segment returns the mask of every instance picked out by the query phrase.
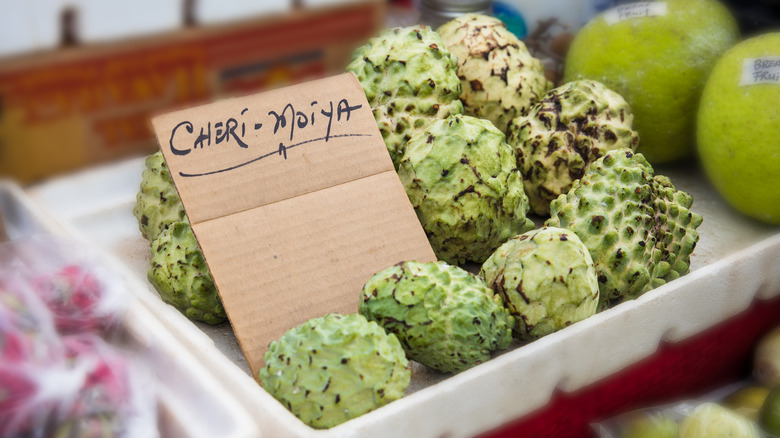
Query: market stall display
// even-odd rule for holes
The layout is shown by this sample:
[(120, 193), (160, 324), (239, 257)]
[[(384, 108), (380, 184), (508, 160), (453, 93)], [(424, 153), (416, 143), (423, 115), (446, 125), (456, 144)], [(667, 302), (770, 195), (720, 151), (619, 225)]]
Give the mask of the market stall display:
[[(137, 295), (213, 372), (220, 373), (264, 432), (277, 436), (393, 436), (399, 434), (419, 436), (471, 436), (531, 415), (550, 401), (556, 392), (577, 393), (652, 355), (661, 342), (677, 343), (712, 328), (745, 310), (754, 302), (780, 295), (780, 277), (771, 264), (780, 257), (780, 239), (776, 228), (744, 217), (722, 201), (701, 172), (689, 165), (650, 165), (643, 155), (630, 149), (596, 151), (568, 188), (550, 200), (550, 219), (536, 216), (536, 224), (570, 228), (587, 248), (599, 288), (599, 311), (582, 319), (564, 321), (551, 330), (533, 334), (514, 341), (509, 348), (456, 366), (410, 344), (429, 338), (428, 326), (435, 327), (437, 317), (427, 317), (444, 308), (442, 299), (431, 308), (416, 307), (414, 296), (430, 290), (393, 285), (406, 276), (399, 272), (366, 289), (354, 305), (398, 335), (411, 361), (411, 380), (405, 396), (355, 418), (318, 424), (331, 429), (316, 431), (302, 423), (291, 402), (279, 404), (287, 396), (277, 393), (273, 397), (253, 381), (229, 325), (202, 325), (188, 306), (173, 312), (159, 299), (151, 283)], [(492, 192), (480, 192), (496, 179), (496, 156), (504, 158), (503, 137), (495, 126), (467, 136), (473, 116), (407, 117), (383, 135), (397, 168), (410, 200), (438, 256), (453, 263), (482, 262), (512, 235), (490, 241), (491, 225), (475, 227), (468, 215), (475, 212), (463, 199), (482, 201)], [(143, 168), (142, 160), (133, 160), (31, 188), (32, 196), (53, 211), (72, 232), (117, 255), (139, 279), (144, 279), (153, 256), (132, 214)], [(377, 91), (377, 77), (363, 78), (365, 93), (392, 97), (387, 103), (371, 102), (379, 128), (394, 111), (376, 111), (382, 105), (399, 105), (399, 93), (413, 114), (418, 107), (417, 94), (427, 98), (439, 86), (434, 79), (420, 81), (405, 58), (380, 67), (380, 60), (358, 70), (381, 74), (384, 67), (398, 75), (399, 87)], [(518, 294), (530, 309), (516, 310), (515, 317), (533, 330), (530, 308), (540, 310), (544, 299)], [(435, 195), (443, 193), (442, 211), (449, 203), (466, 206), (449, 215), (423, 205)], [(453, 314), (457, 321), (471, 319), (472, 327), (493, 324), (472, 314), (468, 304)], [(386, 33), (405, 36), (407, 46), (425, 40), (422, 30), (407, 29)], [(492, 282), (482, 296), (498, 296), (497, 303), (512, 301), (503, 286)], [(437, 348), (461, 351), (465, 346), (450, 348), (451, 339), (471, 330), (446, 330)], [(57, 198), (60, 191), (87, 193), (81, 205), (68, 205)], [(513, 229), (516, 236), (532, 226), (524, 211), (509, 215), (511, 221), (530, 225)], [(421, 281), (428, 288), (447, 275), (436, 274), (433, 281), (411, 273), (409, 281)], [(482, 143), (490, 144), (473, 157), (462, 151)], [(447, 180), (462, 165), (466, 172), (448, 185)], [(440, 157), (425, 151), (433, 145), (447, 152)], [(420, 49), (426, 53), (441, 51), (436, 42)], [(118, 189), (109, 195), (93, 189), (93, 185)], [(490, 246), (469, 255), (471, 248), (486, 241)], [(186, 224), (178, 223), (167, 228), (180, 233)], [(508, 173), (521, 179), (524, 175), (516, 167)], [(502, 141), (485, 139), (494, 130)], [(329, 405), (321, 403), (305, 409), (326, 409)], [(638, 142), (628, 141), (642, 150), (641, 129)], [(301, 389), (294, 385), (286, 390), (293, 394)], [(286, 359), (277, 365), (284, 374)], [(486, 208), (493, 215), (501, 208)], [(548, 164), (561, 167), (560, 159)], [(522, 282), (514, 288), (523, 293)], [(459, 141), (468, 147), (456, 149)], [(427, 220), (438, 228), (426, 227)]]

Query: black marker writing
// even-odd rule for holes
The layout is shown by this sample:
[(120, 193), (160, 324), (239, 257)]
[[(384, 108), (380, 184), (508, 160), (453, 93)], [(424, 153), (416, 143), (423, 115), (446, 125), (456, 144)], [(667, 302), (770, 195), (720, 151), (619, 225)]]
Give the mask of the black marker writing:
[(172, 131), (169, 143), (171, 151), (174, 155), (184, 156), (190, 153), (190, 149), (179, 149), (174, 146), (173, 141), (177, 131), (180, 127), (184, 126), (187, 132), (191, 134), (194, 132), (194, 128), (191, 122), (187, 121), (179, 123)]
[[(245, 140), (247, 133), (247, 124), (256, 131), (260, 131), (264, 125), (262, 121), (254, 120), (245, 121), (245, 117), (251, 116), (248, 108), (244, 108), (237, 117), (229, 117), (223, 121), (209, 122), (197, 128), (191, 121), (182, 121), (173, 128), (169, 141), (169, 145), (173, 154), (183, 156), (197, 149), (205, 149), (213, 145), (234, 144), (244, 149), (249, 148), (249, 143)], [(296, 111), (292, 103), (287, 103), (280, 112), (274, 110), (268, 111), (267, 115), (273, 117), (273, 134), (278, 134), (280, 130), (289, 129), (289, 141), (293, 143), (297, 132), (314, 127), (316, 108), (320, 104), (315, 100), (310, 103), (311, 111), (308, 115), (301, 111)], [(334, 102), (329, 100), (327, 109), (322, 107), (319, 112), (328, 119), (324, 139), (326, 143), (331, 137), (332, 123), (335, 115), (336, 122), (349, 121), (353, 112), (361, 108), (363, 104), (351, 105), (347, 99), (343, 98), (338, 101), (334, 112)], [(286, 151), (281, 149), (279, 153), (286, 157)]]
[[(246, 130), (245, 122), (240, 123), (236, 118), (230, 117), (224, 122), (220, 121), (213, 124), (214, 132), (212, 136), (212, 123), (208, 122), (205, 127), (201, 127), (198, 134), (189, 147), (185, 148), (180, 148), (174, 145), (180, 127), (184, 127), (187, 133), (193, 134), (195, 129), (193, 125), (190, 121), (184, 121), (175, 126), (171, 133), (169, 144), (171, 151), (176, 155), (184, 156), (190, 153), (193, 149), (204, 148), (211, 145), (213, 139), (215, 145), (226, 143), (230, 143), (232, 139), (240, 148), (248, 148), (248, 144), (243, 141)], [(241, 113), (242, 115), (246, 113), (248, 109), (244, 109)], [(237, 131), (240, 126), (240, 135)]]

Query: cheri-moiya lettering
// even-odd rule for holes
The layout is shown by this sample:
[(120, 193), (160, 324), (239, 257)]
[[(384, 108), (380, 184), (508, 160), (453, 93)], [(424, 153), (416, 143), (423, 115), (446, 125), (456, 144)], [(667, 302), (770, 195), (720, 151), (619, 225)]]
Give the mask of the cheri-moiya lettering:
[[(169, 141), (170, 150), (175, 155), (184, 156), (197, 149), (203, 149), (207, 146), (225, 144), (234, 144), (242, 149), (250, 147), (245, 138), (248, 131), (259, 131), (265, 126), (261, 120), (247, 121), (241, 118), (252, 116), (248, 108), (244, 108), (237, 117), (228, 117), (225, 121), (209, 122), (197, 129), (191, 121), (183, 121), (179, 123), (172, 129)], [(308, 127), (313, 127), (320, 118), (315, 118), (316, 109), (320, 109), (319, 113), (327, 120), (327, 128), (324, 138), (325, 142), (329, 139), (333, 118), (340, 122), (343, 117), (348, 122), (353, 111), (360, 109), (362, 105), (350, 105), (347, 99), (340, 99), (334, 111), (334, 102), (329, 100), (327, 110), (324, 106), (320, 108), (317, 101), (312, 101), (308, 112), (296, 111), (292, 104), (288, 103), (279, 111), (271, 110), (265, 115), (266, 119), (271, 119), (269, 126), (274, 126), (271, 135), (276, 135), (282, 129), (289, 129), (289, 141), (293, 140), (297, 128), (302, 131)]]

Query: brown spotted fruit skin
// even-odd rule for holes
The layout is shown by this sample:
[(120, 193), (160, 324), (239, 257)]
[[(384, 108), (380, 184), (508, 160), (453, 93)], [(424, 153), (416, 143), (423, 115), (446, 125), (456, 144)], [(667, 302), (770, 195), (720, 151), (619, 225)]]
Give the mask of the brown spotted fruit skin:
[(463, 113), (463, 107), (460, 101), (461, 85), (457, 75), (457, 59), (445, 47), (439, 35), (428, 27), (420, 26), (388, 29), (353, 52), (353, 60), (345, 69), (355, 74), (361, 84), (393, 163), (397, 167), (407, 141), (416, 133), (421, 131), (434, 120), (443, 119), (451, 115)]
[(410, 359), (442, 372), (459, 372), (490, 359), (491, 352), (507, 348), (512, 338), (512, 331), (515, 321), (506, 308), (501, 297), (493, 294), (482, 279), (461, 268), (441, 261), (425, 263), (406, 261), (388, 268), (376, 274), (364, 285), (359, 304), (359, 312), (397, 336)]
[(464, 114), (490, 120), (500, 131), (505, 131), (509, 121), (516, 117), (524, 114), (552, 87), (552, 83), (546, 79), (541, 61), (531, 55), (524, 43), (508, 30), (502, 21), (493, 17), (476, 14), (466, 14), (442, 25), (437, 30), (448, 50), (456, 56), (458, 61), (457, 71), (463, 90), (460, 97), (464, 107)]
[(633, 115), (629, 106), (621, 96), (598, 82), (589, 80), (578, 80), (553, 89), (534, 105), (526, 116), (517, 117), (509, 123), (506, 141), (516, 149), (519, 168), (524, 176), (524, 183), (532, 211), (541, 216), (548, 216), (550, 202), (570, 189), (573, 181), (582, 177), (590, 164), (610, 150), (625, 148), (636, 150), (640, 138), (632, 127)]
[(690, 257), (699, 239), (697, 229), (703, 218), (690, 210), (694, 199), (689, 194), (676, 190), (668, 178), (654, 173), (653, 169), (642, 154), (637, 154), (628, 148), (610, 151), (590, 165), (582, 178), (575, 181), (568, 193), (561, 195), (551, 203), (551, 217), (545, 222), (546, 226), (566, 228), (575, 232), (588, 249), (593, 259), (600, 291), (599, 311), (633, 298), (687, 273), (690, 266)]
[(189, 223), (185, 221), (173, 223), (163, 230), (157, 238), (151, 242), (152, 255), (147, 277), (158, 292), (163, 301), (170, 304), (190, 319), (211, 324), (219, 324), (227, 321), (227, 316), (207, 265)]
[(427, 129), (413, 137), (407, 144), (405, 153), (399, 164), (398, 175), (438, 259), (455, 265), (470, 261), (481, 264), (497, 247), (511, 237), (533, 228), (533, 222), (527, 218), (528, 201), (523, 188), (522, 175), (517, 168), (514, 150), (506, 143), (504, 134), (486, 120), (468, 116), (458, 115), (434, 122)]
[(525, 341), (530, 341), (554, 332), (593, 315), (597, 309), (599, 290), (593, 261), (587, 248), (573, 231), (554, 227), (543, 227), (511, 238), (494, 252), (481, 267), (480, 275), (494, 292), (502, 297), (510, 311), (517, 321), (514, 331), (515, 337)]
[(171, 224), (177, 222), (188, 221), (179, 195), (171, 179), (170, 171), (160, 151), (146, 157), (145, 168), (142, 174), (142, 180), (133, 210), (133, 214), (137, 218), (140, 230), (144, 238), (151, 242), (157, 238), (161, 232)]
[(287, 331), (280, 339), (271, 343), (264, 357), (265, 366), (259, 371), (259, 379), (264, 389), (301, 420), (312, 427), (320, 429), (332, 427), (357, 417), (402, 397), (411, 379), (409, 363), (397, 338), (387, 332), (375, 322), (370, 322), (360, 314), (330, 314), (322, 317), (315, 318)]

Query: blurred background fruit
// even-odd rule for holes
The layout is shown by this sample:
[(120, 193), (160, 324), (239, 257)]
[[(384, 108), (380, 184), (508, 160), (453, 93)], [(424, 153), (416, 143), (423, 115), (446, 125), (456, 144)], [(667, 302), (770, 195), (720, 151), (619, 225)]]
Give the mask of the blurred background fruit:
[(693, 148), (695, 115), (699, 97), (707, 76), (717, 57), (736, 42), (739, 34), (737, 23), (725, 6), (714, 0), (674, 0), (665, 2), (653, 2), (643, 10), (614, 9), (600, 15), (587, 24), (574, 39), (567, 54), (564, 76), (565, 81), (586, 78), (600, 81), (624, 97), (635, 113), (634, 125), (640, 136), (639, 150), (652, 164), (679, 160), (689, 156)]
[(697, 143), (699, 158), (711, 182), (724, 198), (738, 210), (761, 221), (780, 225), (780, 33), (769, 33), (745, 40), (730, 50), (719, 60), (707, 82), (702, 97), (698, 114)]

